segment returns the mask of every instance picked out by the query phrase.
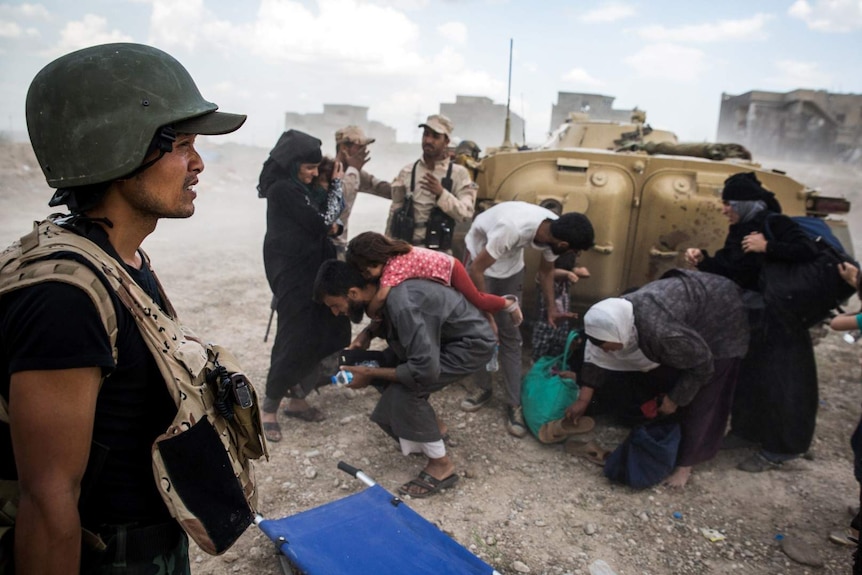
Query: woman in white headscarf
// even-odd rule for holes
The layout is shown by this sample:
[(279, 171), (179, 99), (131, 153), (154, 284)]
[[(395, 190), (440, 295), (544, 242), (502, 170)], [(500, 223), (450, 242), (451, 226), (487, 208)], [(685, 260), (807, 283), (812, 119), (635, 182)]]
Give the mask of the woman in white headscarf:
[(676, 377), (660, 404), (659, 413), (669, 415), (679, 410), (682, 437), (675, 471), (664, 483), (676, 487), (685, 486), (694, 465), (711, 459), (717, 453), (729, 415), (739, 364), (747, 349), (749, 335), (747, 318), (738, 286), (726, 278), (699, 272), (678, 270), (621, 298), (606, 299), (592, 306), (584, 316), (584, 328), (588, 341), (580, 380), (581, 394), (578, 400), (567, 409), (567, 417), (574, 421), (584, 413), (596, 388), (601, 386), (606, 372), (639, 372), (652, 370), (660, 365), (676, 369)]

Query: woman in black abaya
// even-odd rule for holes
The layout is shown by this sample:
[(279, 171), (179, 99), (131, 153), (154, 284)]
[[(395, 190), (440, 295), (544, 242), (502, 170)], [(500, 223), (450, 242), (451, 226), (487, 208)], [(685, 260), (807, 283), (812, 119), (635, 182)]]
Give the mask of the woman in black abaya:
[(348, 318), (334, 316), (327, 307), (312, 300), (312, 288), (318, 270), (323, 261), (337, 257), (335, 248), (330, 239), (337, 226), (336, 220), (344, 203), (336, 186), (325, 189), (317, 185), (317, 168), (322, 159), (320, 140), (302, 132), (290, 129), (281, 136), (263, 167), (258, 188), (259, 194), (267, 199), (267, 228), (263, 249), (266, 276), (274, 296), (274, 306), (277, 312), (277, 329), (266, 386), (266, 397), (263, 407), (263, 419), (267, 440), (280, 441), (281, 433), (276, 416), (282, 397), (289, 397), (283, 414), (306, 421), (317, 421), (326, 418), (320, 410), (307, 404), (306, 396), (331, 374), (323, 372), (337, 368), (334, 354), (350, 343), (350, 324)]
[[(741, 470), (755, 472), (778, 468), (784, 462), (804, 454), (809, 448), (813, 438), (818, 404), (818, 383), (813, 347), (808, 329), (786, 327), (786, 323), (777, 318), (773, 310), (755, 306), (751, 311), (751, 339), (748, 353), (742, 362), (731, 415), (731, 431), (725, 439), (727, 447), (747, 445), (759, 446), (759, 450), (737, 466)], [(763, 188), (754, 173), (739, 173), (727, 179), (722, 194), (723, 212), (731, 223), (724, 247), (713, 256), (698, 248), (687, 249), (686, 261), (700, 270), (728, 277), (747, 290), (759, 292), (759, 276), (764, 260), (771, 259), (795, 262), (811, 261), (817, 257), (818, 247), (794, 221), (781, 214), (781, 208), (772, 193)]]

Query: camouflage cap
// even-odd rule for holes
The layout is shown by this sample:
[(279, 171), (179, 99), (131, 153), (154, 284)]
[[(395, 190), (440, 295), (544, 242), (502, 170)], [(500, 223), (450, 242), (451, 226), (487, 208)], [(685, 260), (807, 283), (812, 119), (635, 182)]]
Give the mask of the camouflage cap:
[(353, 143), (363, 145), (367, 145), (375, 142), (375, 138), (367, 138), (363, 130), (359, 127), (355, 125), (350, 125), (336, 131), (335, 137), (337, 145), (343, 143)]
[(437, 114), (428, 116), (426, 122), (419, 125), (419, 127), (427, 128), (438, 134), (443, 134), (450, 138), (454, 128), (451, 120), (443, 115)]

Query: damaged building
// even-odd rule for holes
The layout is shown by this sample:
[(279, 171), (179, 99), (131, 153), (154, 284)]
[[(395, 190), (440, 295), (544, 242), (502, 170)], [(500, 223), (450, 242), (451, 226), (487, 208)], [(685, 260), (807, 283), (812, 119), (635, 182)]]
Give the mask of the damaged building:
[(757, 157), (817, 161), (847, 161), (858, 162), (862, 157), (862, 94), (838, 94), (820, 90), (799, 89), (787, 93), (752, 91), (739, 95), (722, 94), (717, 140), (721, 142), (732, 142), (744, 145)]
[(622, 122), (630, 122), (633, 109), (616, 109), (612, 107), (616, 97), (597, 94), (565, 92), (558, 92), (557, 103), (552, 105), (552, 114), (549, 132), (552, 132), (568, 120), (570, 113), (588, 113), (591, 120), (602, 120)]

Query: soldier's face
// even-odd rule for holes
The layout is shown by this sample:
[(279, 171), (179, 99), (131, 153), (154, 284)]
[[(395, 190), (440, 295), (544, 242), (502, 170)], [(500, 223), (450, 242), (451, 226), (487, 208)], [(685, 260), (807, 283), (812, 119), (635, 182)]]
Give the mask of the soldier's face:
[[(187, 218), (194, 214), (194, 201), (197, 196), (194, 186), (198, 183), (198, 176), (204, 169), (204, 163), (195, 148), (195, 134), (178, 134), (171, 152), (165, 154), (151, 166), (131, 179), (117, 181), (119, 191), (129, 205), (140, 215), (157, 218)], [(144, 160), (149, 161), (151, 156)]]
[(442, 157), (448, 153), (448, 148), (449, 138), (444, 134), (438, 134), (432, 130), (426, 127), (424, 130), (422, 140), (422, 146), (424, 155), (429, 157), (438, 158)]

